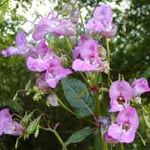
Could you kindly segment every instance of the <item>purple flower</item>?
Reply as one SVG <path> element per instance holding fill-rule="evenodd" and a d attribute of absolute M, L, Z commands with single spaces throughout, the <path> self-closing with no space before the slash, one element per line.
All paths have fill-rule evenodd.
<path fill-rule="evenodd" d="M 107 5 L 103 5 L 96 7 L 93 14 L 93 18 L 97 20 L 95 21 L 102 22 L 112 22 L 113 18 L 112 14 L 113 16 L 113 13 L 111 7 Z"/>
<path fill-rule="evenodd" d="M 51 67 L 46 71 L 45 78 L 46 81 L 49 86 L 49 87 L 54 88 L 55 88 L 58 82 L 63 78 L 72 73 L 73 72 L 69 69 L 66 69 L 61 66 L 56 66 L 58 65 Z"/>
<path fill-rule="evenodd" d="M 77 48 L 76 46 L 73 52 L 73 57 L 75 60 L 73 61 L 72 68 L 76 71 L 104 71 L 104 64 L 102 60 L 100 59 L 98 49 L 99 51 L 99 46 L 97 41 L 90 39 L 88 36 L 84 35 L 80 38 Z"/>
<path fill-rule="evenodd" d="M 80 11 L 78 9 L 74 9 L 70 16 L 70 21 L 75 24 L 77 23 L 80 17 Z"/>
<path fill-rule="evenodd" d="M 116 35 L 117 30 L 117 26 L 111 22 L 113 21 L 112 11 L 111 7 L 107 5 L 103 5 L 96 7 L 96 9 L 94 11 L 92 20 L 91 18 L 86 25 L 86 28 L 93 31 L 99 32 L 104 36 L 107 38 L 111 38 Z"/>
<path fill-rule="evenodd" d="M 7 129 L 4 133 L 9 135 L 18 136 L 22 136 L 24 134 L 25 130 L 23 126 L 17 122 L 15 121 L 12 122 L 12 123 Z"/>
<path fill-rule="evenodd" d="M 136 131 L 139 125 L 139 118 L 135 108 L 131 107 L 128 107 L 123 110 L 124 111 L 119 112 L 119 113 L 116 120 L 116 124 L 113 123 L 108 129 L 108 133 L 107 131 L 108 136 L 112 138 L 113 139 L 117 140 L 122 143 L 130 143 L 134 141 Z"/>
<path fill-rule="evenodd" d="M 55 14 L 52 12 L 53 13 L 50 18 L 46 17 L 45 17 L 41 19 L 36 27 L 35 32 L 34 30 L 33 36 L 34 40 L 38 41 L 39 40 L 45 38 L 46 35 L 50 33 L 55 35 L 58 36 L 62 36 L 60 35 L 67 36 L 71 36 L 75 34 L 75 26 L 72 22 L 68 20 L 62 19 L 57 18 Z"/>
<path fill-rule="evenodd" d="M 110 103 L 111 107 L 109 111 L 112 112 L 120 111 L 124 109 L 124 107 L 128 106 L 132 97 L 132 89 L 128 82 L 124 81 L 119 81 L 121 80 L 113 82 L 111 86 L 109 91 L 109 95 L 111 100 Z"/>
<path fill-rule="evenodd" d="M 0 112 L 0 136 L 6 132 L 8 126 L 9 127 L 12 123 L 12 117 L 9 112 L 9 109 L 5 108 L 6 109 L 2 109 Z"/>
<path fill-rule="evenodd" d="M 32 45 L 28 44 L 26 39 L 25 37 L 25 33 L 26 32 L 23 31 L 19 32 L 16 36 L 16 47 L 10 47 L 5 50 L 2 51 L 2 55 L 5 57 L 6 57 L 14 55 L 21 55 L 27 57 L 28 55 L 34 51 L 34 49 Z"/>
<path fill-rule="evenodd" d="M 61 64 L 60 61 L 56 55 L 49 49 L 44 40 L 42 41 L 37 45 L 36 50 L 36 55 L 33 57 L 28 57 L 27 59 L 27 63 L 26 63 L 29 70 L 34 71 L 41 72 L 45 71 L 49 68 L 50 64 L 56 62 L 54 63 Z M 55 58 L 55 62 L 54 60 Z"/>
<path fill-rule="evenodd" d="M 9 114 L 9 109 L 5 108 L 1 110 L 0 113 L 0 136 L 4 134 L 7 134 L 17 136 L 22 136 L 24 132 L 25 129 L 24 128 L 22 125 L 15 121 L 14 122 L 10 113 Z"/>
<path fill-rule="evenodd" d="M 117 26 L 114 24 L 109 24 L 111 25 L 107 25 L 105 28 L 105 30 L 101 31 L 101 34 L 107 38 L 111 38 L 115 36 L 117 31 Z"/>
<path fill-rule="evenodd" d="M 107 143 L 114 144 L 118 143 L 119 141 L 116 139 L 115 139 L 108 135 L 108 132 L 106 132 L 103 136 Z"/>
<path fill-rule="evenodd" d="M 85 35 L 81 35 L 80 39 L 79 39 L 77 47 L 75 47 L 75 49 L 73 51 L 73 58 L 76 59 L 80 54 L 80 49 L 84 42 L 85 42 L 91 39 L 89 36 L 84 34 Z"/>
<path fill-rule="evenodd" d="M 33 71 L 42 72 L 42 75 L 37 79 L 36 84 L 39 88 L 39 89 L 44 90 L 48 88 L 48 87 L 55 88 L 58 82 L 63 78 L 72 73 L 70 69 L 66 69 L 62 67 L 61 61 L 58 56 L 53 53 L 52 50 L 49 49 L 44 40 L 43 40 L 37 45 L 36 50 L 36 55 L 33 57 L 28 57 L 27 60 L 27 66 L 29 70 Z"/>
<path fill-rule="evenodd" d="M 49 87 L 46 81 L 45 80 L 45 73 L 42 74 L 37 78 L 36 83 L 37 87 L 41 90 L 45 90 L 49 88 Z"/>
<path fill-rule="evenodd" d="M 136 97 L 140 97 L 140 95 L 146 92 L 150 92 L 150 88 L 146 79 L 144 78 L 139 78 L 141 79 L 136 79 L 132 84 L 133 95 L 134 99 Z"/>
<path fill-rule="evenodd" d="M 73 61 L 72 68 L 76 71 L 94 71 L 103 72 L 104 70 L 104 63 L 99 59 L 101 58 L 92 58 L 94 59 L 89 59 L 85 60 L 87 59 L 82 60 L 80 59 L 76 59 Z"/>

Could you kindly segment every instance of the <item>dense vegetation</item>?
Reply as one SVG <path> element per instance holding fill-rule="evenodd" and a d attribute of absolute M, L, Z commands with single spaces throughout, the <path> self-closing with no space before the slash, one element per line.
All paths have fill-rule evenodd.
<path fill-rule="evenodd" d="M 111 78 L 116 81 L 119 73 L 124 75 L 126 80 L 137 77 L 144 77 L 150 80 L 150 1 L 146 0 L 128 0 L 124 2 L 129 3 L 130 7 L 122 11 L 119 7 L 114 8 L 115 16 L 115 21 L 118 26 L 118 32 L 116 37 L 110 42 L 111 58 Z M 52 107 L 47 107 L 46 102 L 46 95 L 44 95 L 35 88 L 33 88 L 35 83 L 35 75 L 26 69 L 24 59 L 17 56 L 5 58 L 0 55 L 0 77 L 1 81 L 0 88 L 0 108 L 9 107 L 12 113 L 16 113 L 22 116 L 26 113 L 38 108 L 41 112 L 46 113 L 51 125 L 53 126 L 57 123 L 60 123 L 58 131 L 65 141 L 73 132 L 74 132 L 90 124 L 87 120 L 83 121 L 70 114 L 61 107 L 54 108 Z M 27 11 L 34 4 L 29 0 L 25 0 L 19 1 L 14 8 L 10 7 L 11 0 L 0 0 L 0 50 L 5 49 L 11 45 L 15 45 L 14 41 L 16 33 L 21 30 L 25 20 L 26 19 L 17 12 L 18 8 L 21 7 Z M 137 150 L 145 150 L 150 148 L 150 108 L 150 94 L 143 94 L 142 106 L 137 109 L 141 120 L 140 127 L 138 131 L 141 135 L 137 134 L 134 144 L 124 144 L 124 149 L 128 150 L 132 149 Z M 27 140 L 20 139 L 18 147 L 19 150 L 60 150 L 61 147 L 55 136 L 51 132 L 41 131 L 39 135 L 36 139 L 31 135 Z M 101 144 L 99 141 L 98 137 L 90 136 L 79 144 L 71 144 L 69 147 L 70 150 L 100 150 Z M 6 136 L 0 136 L 0 150 L 14 150 L 14 148 L 16 137 Z M 60 46 L 63 49 L 69 49 L 66 44 L 66 40 L 59 41 L 57 37 L 50 40 L 51 46 L 52 44 L 57 54 Z M 94 8 L 101 1 L 87 0 L 82 0 L 77 7 L 88 7 Z M 58 4 L 56 8 L 59 12 L 68 10 L 62 9 L 65 4 L 69 4 L 69 0 L 63 0 L 63 2 L 58 0 Z M 114 2 L 118 6 L 122 7 L 121 4 L 124 0 L 107 0 L 107 2 Z M 113 147 L 114 150 L 120 150 L 123 145 L 118 145 Z M 58 90 L 60 97 L 62 97 L 61 86 L 59 83 Z M 33 90 L 29 93 L 23 90 L 28 90 L 29 87 Z M 92 17 L 87 15 L 85 19 Z M 146 110 L 145 112 L 142 111 L 142 107 Z M 105 41 L 101 41 L 105 46 Z M 64 103 L 67 103 L 64 97 Z M 97 138 L 94 143 L 94 138 Z M 68 14 L 68 11 L 64 15 Z M 91 15 L 91 12 L 87 13 Z M 107 78 L 104 75 L 103 78 Z M 17 92 L 17 98 L 15 97 Z M 39 114 L 35 114 L 35 117 Z M 107 100 L 108 95 L 106 95 Z"/>

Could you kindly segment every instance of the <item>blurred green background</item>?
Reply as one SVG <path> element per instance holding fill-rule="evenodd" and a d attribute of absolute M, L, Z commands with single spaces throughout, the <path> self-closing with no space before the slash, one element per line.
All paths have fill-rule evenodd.
<path fill-rule="evenodd" d="M 114 21 L 118 26 L 118 32 L 115 38 L 110 42 L 111 56 L 111 76 L 113 80 L 117 80 L 119 73 L 124 75 L 125 79 L 128 80 L 140 77 L 145 77 L 150 81 L 150 0 L 105 0 L 101 1 L 91 0 L 80 0 L 78 5 L 81 8 L 94 8 L 101 2 L 110 2 L 114 7 L 113 9 L 115 14 Z M 18 89 L 24 89 L 28 81 L 31 79 L 31 85 L 35 85 L 35 78 L 34 74 L 27 70 L 24 59 L 17 56 L 8 58 L 4 58 L 1 54 L 0 59 L 0 108 L 9 107 L 12 113 L 16 113 L 22 116 L 24 115 L 25 111 L 30 111 L 38 107 L 42 112 L 46 112 L 48 115 L 52 125 L 58 122 L 60 123 L 60 128 L 59 126 L 58 131 L 65 141 L 73 132 L 83 128 L 84 126 L 88 126 L 87 122 L 80 120 L 69 114 L 61 108 L 47 107 L 45 103 L 45 97 L 42 97 L 42 100 L 33 100 L 32 95 L 27 96 L 23 93 L 20 93 L 16 102 L 12 101 L 15 94 Z M 11 45 L 15 45 L 15 41 L 14 41 L 16 33 L 21 30 L 25 22 L 25 17 L 17 12 L 20 7 L 24 10 L 27 11 L 31 9 L 32 5 L 34 5 L 34 1 L 30 0 L 0 0 L 0 50 L 5 49 Z M 18 149 L 21 150 L 61 150 L 61 147 L 54 135 L 45 131 L 41 131 L 39 136 L 36 140 L 34 137 L 30 136 L 29 140 L 21 140 Z M 134 144 L 124 144 L 124 150 L 150 150 L 150 131 L 142 116 L 141 108 L 137 108 L 141 121 L 138 131 L 146 142 L 146 146 L 144 146 L 140 136 L 136 135 L 136 138 Z M 73 144 L 69 146 L 69 150 L 100 150 L 103 148 L 96 148 L 94 141 L 94 137 L 90 136 L 80 144 Z M 16 138 L 11 136 L 0 136 L 0 150 L 14 150 L 14 147 Z M 150 94 L 142 94 L 142 107 L 147 110 L 147 120 L 150 124 Z M 69 4 L 70 0 L 58 0 L 58 4 L 54 8 L 61 12 L 63 9 L 64 5 Z M 61 46 L 62 49 L 67 49 L 66 44 L 55 41 L 55 43 L 52 43 L 54 48 L 57 48 Z M 85 19 L 91 18 L 91 9 L 87 9 L 89 12 Z M 113 147 L 114 150 L 120 150 L 120 145 L 118 145 Z M 14 7 L 10 7 L 13 2 L 17 2 Z M 43 0 L 38 0 L 43 5 Z M 54 0 L 48 2 L 54 4 Z M 101 44 L 105 44 L 103 40 Z"/>

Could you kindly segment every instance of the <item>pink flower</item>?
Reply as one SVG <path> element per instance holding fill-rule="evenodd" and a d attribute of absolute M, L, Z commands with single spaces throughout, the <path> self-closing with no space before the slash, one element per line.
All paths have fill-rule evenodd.
<path fill-rule="evenodd" d="M 70 16 L 70 21 L 75 24 L 77 23 L 80 17 L 80 11 L 78 9 L 74 9 Z"/>
<path fill-rule="evenodd" d="M 107 143 L 114 144 L 118 143 L 119 141 L 115 139 L 108 135 L 108 132 L 106 132 L 103 136 Z"/>
<path fill-rule="evenodd" d="M 49 49 L 44 40 L 42 41 L 37 45 L 36 50 L 36 56 L 32 57 L 28 57 L 27 59 L 27 63 L 26 63 L 29 70 L 34 71 L 41 72 L 45 71 L 49 68 L 50 64 L 54 63 L 54 62 L 60 65 L 61 64 L 60 61 L 56 55 Z M 54 60 L 55 58 L 55 62 Z"/>
<path fill-rule="evenodd" d="M 49 87 L 46 81 L 45 80 L 45 73 L 44 73 L 38 77 L 36 81 L 36 84 L 39 89 L 42 90 L 48 89 Z"/>
<path fill-rule="evenodd" d="M 84 35 L 80 38 L 78 45 L 74 50 L 73 53 L 73 57 L 75 60 L 73 61 L 72 68 L 76 71 L 104 71 L 104 64 L 102 60 L 100 59 L 98 50 L 99 48 L 98 42 L 89 38 L 88 36 Z"/>
<path fill-rule="evenodd" d="M 17 122 L 15 121 L 14 120 L 10 126 L 9 126 L 5 132 L 5 134 L 16 136 L 22 136 L 24 134 L 25 130 L 23 126 Z"/>
<path fill-rule="evenodd" d="M 139 118 L 135 108 L 131 107 L 128 107 L 123 110 L 124 111 L 119 112 L 119 113 L 116 120 L 116 124 L 113 123 L 108 129 L 108 133 L 107 131 L 108 136 L 112 138 L 113 139 L 117 140 L 122 143 L 130 143 L 134 141 L 136 131 L 139 125 Z"/>
<path fill-rule="evenodd" d="M 96 7 L 93 14 L 93 18 L 97 20 L 95 21 L 106 22 L 112 22 L 113 18 L 112 16 L 113 14 L 111 7 L 107 5 L 102 5 L 97 7 Z"/>
<path fill-rule="evenodd" d="M 134 99 L 136 97 L 140 97 L 141 95 L 142 94 L 146 92 L 150 92 L 150 88 L 146 79 L 144 78 L 139 78 L 141 79 L 136 79 L 132 84 L 133 95 Z"/>
<path fill-rule="evenodd" d="M 95 58 L 91 59 L 86 59 L 82 60 L 80 59 L 76 59 L 73 61 L 72 68 L 76 71 L 94 71 L 103 72 L 104 70 L 104 63 L 99 59 L 101 58 Z"/>
<path fill-rule="evenodd" d="M 49 86 L 49 87 L 54 88 L 55 88 L 58 82 L 63 78 L 72 73 L 73 72 L 69 69 L 66 69 L 61 66 L 53 66 L 55 67 L 51 67 L 46 71 L 45 78 L 46 81 Z"/>
<path fill-rule="evenodd" d="M 21 55 L 27 57 L 25 56 L 29 55 L 29 53 L 33 53 L 31 52 L 35 50 L 34 49 L 31 45 L 27 43 L 27 41 L 25 37 L 25 32 L 23 31 L 21 32 L 19 32 L 16 36 L 16 48 L 14 47 L 10 47 L 5 50 L 2 51 L 2 55 L 5 57 L 11 56 L 14 55 Z"/>
<path fill-rule="evenodd" d="M 80 39 L 79 39 L 77 47 L 75 47 L 75 49 L 73 51 L 73 58 L 76 59 L 80 54 L 80 49 L 84 42 L 85 42 L 91 39 L 88 35 L 81 35 Z"/>
<path fill-rule="evenodd" d="M 24 132 L 24 130 L 25 130 L 23 126 L 15 121 L 14 122 L 10 113 L 9 114 L 9 109 L 5 108 L 1 110 L 0 113 L 0 136 L 4 134 L 7 134 L 17 136 L 22 136 Z"/>
<path fill-rule="evenodd" d="M 104 36 L 107 38 L 111 38 L 116 35 L 117 30 L 117 26 L 111 22 L 113 21 L 112 11 L 111 7 L 107 5 L 103 5 L 96 7 L 96 9 L 94 11 L 92 20 L 91 18 L 86 25 L 86 28 L 93 31 L 99 32 Z"/>
<path fill-rule="evenodd" d="M 104 30 L 100 33 L 107 38 L 111 38 L 115 36 L 117 31 L 117 26 L 115 24 L 111 24 L 107 26 L 106 25 L 105 30 Z"/>
<path fill-rule="evenodd" d="M 8 126 L 9 127 L 12 123 L 12 117 L 9 112 L 9 109 L 5 108 L 6 109 L 2 109 L 0 112 L 0 136 L 6 132 Z"/>
<path fill-rule="evenodd" d="M 70 69 L 66 69 L 62 67 L 61 62 L 58 56 L 56 55 L 49 49 L 44 40 L 43 40 L 37 45 L 36 50 L 36 55 L 33 57 L 28 57 L 27 60 L 27 65 L 28 69 L 32 71 L 43 72 L 43 74 L 37 79 L 36 83 L 39 88 L 39 89 L 44 90 L 48 88 L 48 87 L 55 88 L 58 82 L 63 78 L 72 73 Z"/>
<path fill-rule="evenodd" d="M 124 81 L 117 81 L 113 82 L 111 86 L 109 91 L 109 95 L 111 100 L 110 103 L 111 107 L 109 111 L 112 112 L 120 111 L 124 109 L 124 107 L 128 106 L 132 97 L 132 89 L 128 82 Z"/>
<path fill-rule="evenodd" d="M 68 20 L 62 19 L 57 18 L 55 14 L 52 12 L 53 14 L 49 17 L 51 18 L 45 17 L 41 19 L 36 27 L 35 32 L 34 30 L 33 36 L 34 40 L 37 40 L 35 41 L 45 38 L 46 35 L 50 33 L 55 35 L 58 36 L 62 36 L 60 35 L 67 36 L 71 36 L 75 34 L 75 26 L 72 22 Z"/>

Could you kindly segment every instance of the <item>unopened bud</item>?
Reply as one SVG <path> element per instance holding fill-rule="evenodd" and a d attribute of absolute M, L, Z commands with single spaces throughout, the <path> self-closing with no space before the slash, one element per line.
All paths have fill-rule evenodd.
<path fill-rule="evenodd" d="M 70 21 L 75 24 L 78 22 L 80 15 L 80 13 L 78 9 L 74 9 L 71 14 L 70 17 Z"/>
<path fill-rule="evenodd" d="M 56 95 L 54 94 L 52 94 L 48 96 L 47 99 L 47 103 L 48 107 L 49 105 L 54 106 L 54 107 L 59 106 L 58 99 Z"/>

